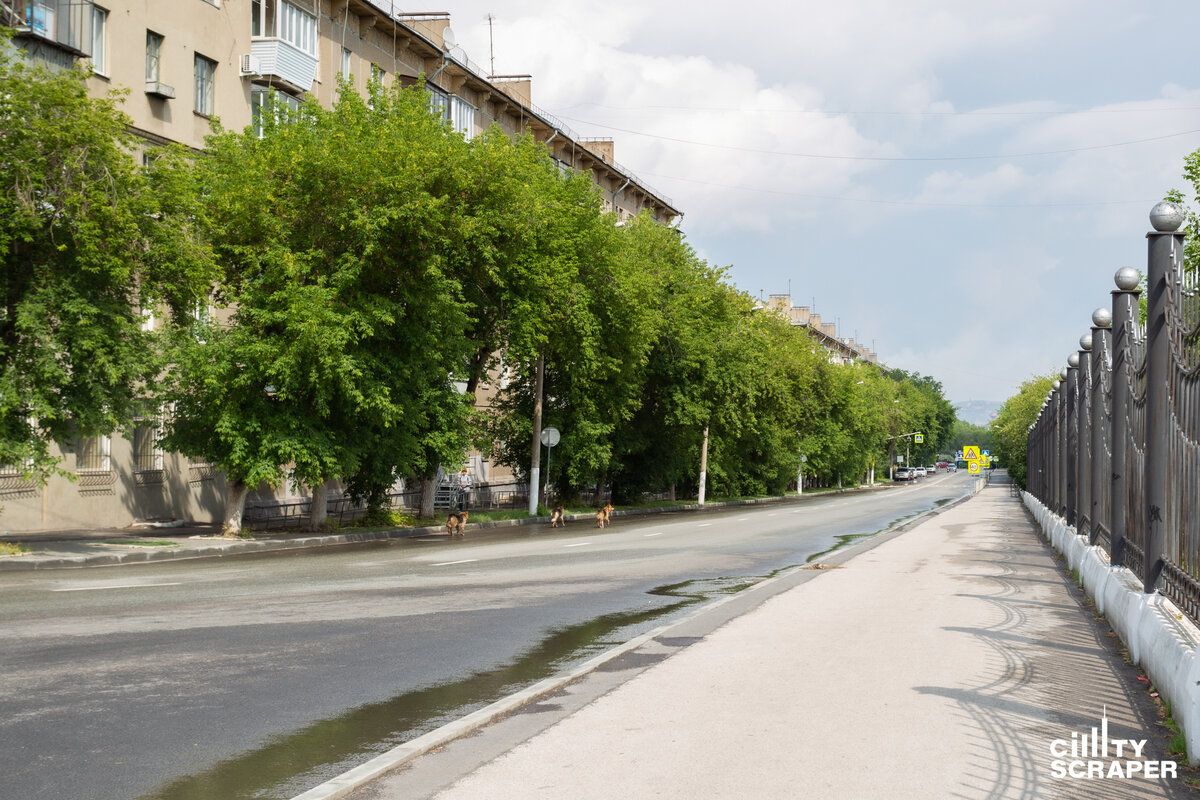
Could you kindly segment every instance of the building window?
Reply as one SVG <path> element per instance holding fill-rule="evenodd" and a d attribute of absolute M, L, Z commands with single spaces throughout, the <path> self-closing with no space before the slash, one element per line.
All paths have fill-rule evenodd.
<path fill-rule="evenodd" d="M 106 435 L 101 436 L 84 437 L 79 440 L 76 450 L 76 472 L 106 472 L 111 471 L 111 438 Z"/>
<path fill-rule="evenodd" d="M 317 53 L 317 21 L 315 17 L 285 0 L 251 0 L 251 35 L 261 37 L 276 37 L 315 57 Z"/>
<path fill-rule="evenodd" d="M 372 63 L 371 68 L 371 80 L 380 84 L 381 85 L 383 84 L 385 72 L 378 64 Z"/>
<path fill-rule="evenodd" d="M 264 133 L 263 114 L 271 114 L 276 124 L 289 122 L 298 116 L 303 103 L 297 98 L 269 87 L 260 85 L 253 85 L 251 96 L 251 109 L 255 135 L 261 139 Z"/>
<path fill-rule="evenodd" d="M 106 39 L 108 10 L 93 6 L 92 11 L 92 68 L 93 72 L 103 76 L 108 75 Z"/>
<path fill-rule="evenodd" d="M 351 51 L 348 49 L 343 47 L 342 49 L 340 73 L 342 77 L 349 78 L 351 75 Z"/>
<path fill-rule="evenodd" d="M 475 125 L 475 107 L 460 98 L 455 96 L 450 98 L 450 108 L 451 120 L 454 130 L 468 139 L 473 137 Z"/>
<path fill-rule="evenodd" d="M 448 118 L 449 100 L 448 96 L 440 91 L 428 86 L 429 100 L 429 107 L 438 118 L 443 119 Z"/>
<path fill-rule="evenodd" d="M 141 421 L 133 430 L 133 455 L 135 471 L 157 471 L 163 469 L 164 453 L 160 445 L 160 441 L 162 434 L 162 418 L 152 418 Z"/>
<path fill-rule="evenodd" d="M 145 79 L 147 83 L 159 83 L 161 78 L 161 59 L 163 40 L 163 36 L 147 29 L 146 36 L 146 56 Z"/>
<path fill-rule="evenodd" d="M 194 110 L 198 113 L 210 117 L 214 112 L 214 83 L 217 63 L 199 54 L 195 54 L 195 91 Z"/>

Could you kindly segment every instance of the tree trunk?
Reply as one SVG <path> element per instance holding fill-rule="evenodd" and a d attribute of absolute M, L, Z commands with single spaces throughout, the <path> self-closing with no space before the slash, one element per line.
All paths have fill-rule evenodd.
<path fill-rule="evenodd" d="M 436 487 L 436 483 L 434 479 L 428 479 L 422 478 L 421 484 L 420 517 L 425 518 L 433 518 L 435 513 L 434 506 Z"/>
<path fill-rule="evenodd" d="M 310 505 L 310 512 L 307 530 L 313 532 L 327 530 L 328 482 L 323 482 L 310 488 L 312 497 Z"/>
<path fill-rule="evenodd" d="M 228 489 L 222 531 L 222 535 L 228 537 L 239 537 L 242 532 L 242 523 L 246 499 L 251 488 L 241 480 L 231 479 L 228 484 Z"/>

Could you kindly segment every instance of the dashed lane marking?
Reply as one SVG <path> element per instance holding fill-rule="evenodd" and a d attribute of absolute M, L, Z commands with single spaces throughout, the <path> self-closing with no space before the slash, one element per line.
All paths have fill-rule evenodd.
<path fill-rule="evenodd" d="M 140 583 L 102 586 L 78 587 L 61 588 L 51 590 L 54 592 L 71 592 L 139 588 L 169 586 L 182 585 L 182 582 L 164 582 L 160 583 Z"/>

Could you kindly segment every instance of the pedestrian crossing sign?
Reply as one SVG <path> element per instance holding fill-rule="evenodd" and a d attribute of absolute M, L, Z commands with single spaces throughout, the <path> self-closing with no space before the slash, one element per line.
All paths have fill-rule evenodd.
<path fill-rule="evenodd" d="M 979 446 L 963 446 L 963 459 L 969 461 L 981 459 L 981 455 Z"/>
<path fill-rule="evenodd" d="M 915 443 L 920 444 L 924 442 L 924 435 L 918 432 L 915 436 Z"/>

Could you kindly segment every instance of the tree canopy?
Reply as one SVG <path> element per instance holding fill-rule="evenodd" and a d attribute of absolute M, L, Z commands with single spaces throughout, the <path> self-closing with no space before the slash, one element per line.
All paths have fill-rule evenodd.
<path fill-rule="evenodd" d="M 162 348 L 146 318 L 152 311 L 180 310 L 193 304 L 215 274 L 190 220 L 193 200 L 187 169 L 171 157 L 150 171 L 139 168 L 132 156 L 135 145 L 115 92 L 102 100 L 88 97 L 83 69 L 55 70 L 27 63 L 0 40 L 0 268 L 0 462 L 44 483 L 57 467 L 49 443 L 111 432 L 138 414 L 154 411 L 149 390 L 163 367 Z"/>
<path fill-rule="evenodd" d="M 1017 393 L 1007 399 L 991 423 L 995 452 L 1006 467 L 1010 476 L 1023 489 L 1026 485 L 1028 428 L 1035 421 L 1056 376 L 1034 376 L 1021 384 Z"/>
<path fill-rule="evenodd" d="M 398 477 L 430 482 L 442 464 L 455 469 L 473 444 L 523 477 L 529 475 L 535 362 L 545 359 L 544 422 L 563 431 L 549 476 L 561 498 L 603 485 L 625 500 L 651 492 L 697 489 L 700 448 L 708 441 L 708 478 L 713 495 L 780 493 L 795 481 L 803 454 L 807 483 L 855 481 L 875 466 L 885 467 L 905 433 L 924 432 L 913 460 L 928 460 L 948 441 L 955 416 L 936 379 L 862 363 L 840 364 L 804 330 L 729 284 L 728 272 L 699 259 L 680 232 L 643 214 L 618 221 L 588 174 L 565 170 L 529 135 L 508 136 L 496 127 L 468 141 L 432 110 L 424 87 L 372 87 L 366 99 L 344 85 L 331 108 L 310 101 L 296 111 L 269 99 L 255 123 L 243 131 L 215 130 L 200 156 L 163 148 L 145 170 L 136 166 L 115 100 L 88 100 L 79 73 L 61 79 L 1 61 L 0 114 L 29 123 L 0 153 L 0 175 L 10 186 L 0 230 L 5 305 L 0 318 L 0 463 L 51 464 L 47 441 L 67 435 L 116 429 L 149 405 L 168 407 L 163 446 L 223 469 L 231 485 L 226 526 L 236 532 L 248 489 L 288 481 L 322 493 L 326 482 L 340 479 L 352 494 L 379 504 Z M 143 331 L 143 308 L 163 315 L 169 325 Z M 475 407 L 487 395 L 487 414 Z"/>

